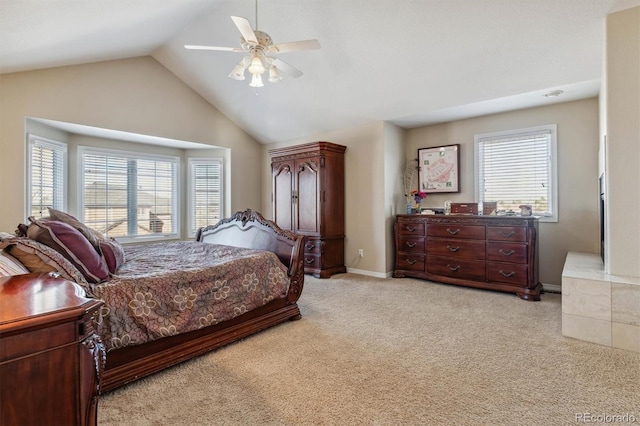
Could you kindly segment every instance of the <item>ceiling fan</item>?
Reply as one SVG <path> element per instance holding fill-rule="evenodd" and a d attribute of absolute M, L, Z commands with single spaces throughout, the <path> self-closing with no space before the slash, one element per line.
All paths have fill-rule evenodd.
<path fill-rule="evenodd" d="M 297 41 L 278 44 L 273 44 L 272 39 L 267 33 L 253 29 L 247 19 L 235 16 L 230 16 L 241 34 L 240 47 L 225 47 L 194 45 L 185 45 L 185 49 L 239 52 L 249 53 L 234 68 L 228 76 L 236 80 L 245 80 L 245 70 L 252 74 L 251 87 L 263 87 L 262 74 L 268 70 L 269 74 L 268 82 L 275 83 L 282 80 L 281 71 L 295 78 L 301 77 L 303 72 L 272 55 L 280 53 L 320 49 L 319 41 L 314 39 Z M 257 27 L 257 0 L 256 1 L 256 29 Z"/>

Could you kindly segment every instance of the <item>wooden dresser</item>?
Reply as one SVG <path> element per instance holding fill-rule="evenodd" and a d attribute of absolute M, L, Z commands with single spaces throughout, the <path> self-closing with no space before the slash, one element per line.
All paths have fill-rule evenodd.
<path fill-rule="evenodd" d="M 415 277 L 446 283 L 515 293 L 523 299 L 538 301 L 542 292 L 542 286 L 538 280 L 537 245 L 538 218 L 534 217 L 505 216 L 447 215 L 397 215 L 395 227 L 396 259 L 394 277 Z"/>
<path fill-rule="evenodd" d="M 105 364 L 106 351 L 94 329 L 94 317 L 101 306 L 101 301 L 84 298 L 82 289 L 77 284 L 45 274 L 28 274 L 12 277 L 0 277 L 0 425 L 95 425 L 97 421 L 97 411 L 100 376 Z"/>
<path fill-rule="evenodd" d="M 304 260 L 305 272 L 320 278 L 326 278 L 336 273 L 346 272 L 344 261 L 345 208 L 344 189 L 345 184 L 344 161 L 345 146 L 327 142 L 314 142 L 284 148 L 269 150 L 272 162 L 273 220 L 282 228 L 304 236 Z"/>

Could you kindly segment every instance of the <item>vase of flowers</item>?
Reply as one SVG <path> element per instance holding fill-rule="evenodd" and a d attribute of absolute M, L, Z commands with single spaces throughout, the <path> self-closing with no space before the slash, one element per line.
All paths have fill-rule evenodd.
<path fill-rule="evenodd" d="M 416 205 L 416 211 L 421 214 L 421 206 L 422 200 L 426 198 L 427 194 L 423 191 L 413 190 L 411 193 Z"/>

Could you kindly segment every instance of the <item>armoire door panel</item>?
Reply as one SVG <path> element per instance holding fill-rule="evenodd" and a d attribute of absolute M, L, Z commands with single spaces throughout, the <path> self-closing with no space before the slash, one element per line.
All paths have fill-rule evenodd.
<path fill-rule="evenodd" d="M 294 231 L 293 208 L 294 196 L 293 173 L 289 164 L 274 165 L 273 174 L 274 174 L 273 183 L 274 211 L 274 221 L 282 228 L 287 230 Z"/>
<path fill-rule="evenodd" d="M 297 163 L 297 215 L 296 219 L 297 225 L 295 232 L 307 234 L 317 234 L 319 231 L 319 204 L 318 206 L 319 196 L 318 190 L 319 184 L 319 174 L 317 168 L 318 163 L 314 157 L 301 162 Z"/>

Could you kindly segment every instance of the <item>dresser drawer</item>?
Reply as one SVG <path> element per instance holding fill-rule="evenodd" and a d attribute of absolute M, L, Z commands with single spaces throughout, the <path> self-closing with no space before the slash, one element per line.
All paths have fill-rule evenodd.
<path fill-rule="evenodd" d="M 405 270 L 423 272 L 425 271 L 425 257 L 423 256 L 408 254 L 398 253 L 396 257 L 396 264 L 395 268 L 399 270 Z"/>
<path fill-rule="evenodd" d="M 474 239 L 485 240 L 485 227 L 480 225 L 459 225 L 455 224 L 447 225 L 429 225 L 427 229 L 427 235 L 433 237 L 438 237 L 466 239 Z"/>
<path fill-rule="evenodd" d="M 427 272 L 431 274 L 454 278 L 484 281 L 485 279 L 485 260 L 452 259 L 447 257 L 435 256 L 428 255 L 427 258 Z"/>
<path fill-rule="evenodd" d="M 485 242 L 483 241 L 472 240 L 432 238 L 427 238 L 427 254 L 432 255 L 454 258 L 470 258 L 480 260 L 485 259 Z"/>
<path fill-rule="evenodd" d="M 73 321 L 66 323 L 24 332 L 20 334 L 9 335 L 3 338 L 0 347 L 0 362 L 10 359 L 40 352 L 56 347 L 67 345 L 76 341 L 76 332 L 77 326 Z"/>
<path fill-rule="evenodd" d="M 318 253 L 318 254 L 322 253 L 322 240 L 305 238 L 304 245 L 304 250 L 305 254 L 308 253 L 312 254 L 313 253 Z"/>
<path fill-rule="evenodd" d="M 322 267 L 322 257 L 318 254 L 313 254 L 305 253 L 303 257 L 304 259 L 304 267 L 306 268 L 317 269 L 321 269 Z"/>
<path fill-rule="evenodd" d="M 401 252 L 414 253 L 420 254 L 420 253 L 424 254 L 425 248 L 425 241 L 424 237 L 420 237 L 407 235 L 400 235 L 398 240 L 399 242 L 397 250 Z"/>
<path fill-rule="evenodd" d="M 406 235 L 425 236 L 425 223 L 410 222 L 399 220 L 397 224 L 398 227 L 397 230 L 401 235 Z"/>
<path fill-rule="evenodd" d="M 490 261 L 506 262 L 521 263 L 527 263 L 527 244 L 509 243 L 487 243 L 487 259 Z"/>
<path fill-rule="evenodd" d="M 520 264 L 497 262 L 487 262 L 487 280 L 491 282 L 499 282 L 508 283 L 526 286 L 528 281 L 528 266 L 525 264 Z"/>
<path fill-rule="evenodd" d="M 522 242 L 526 242 L 526 228 L 522 227 L 493 227 L 489 226 L 487 229 L 487 239 L 491 241 L 503 241 Z"/>

